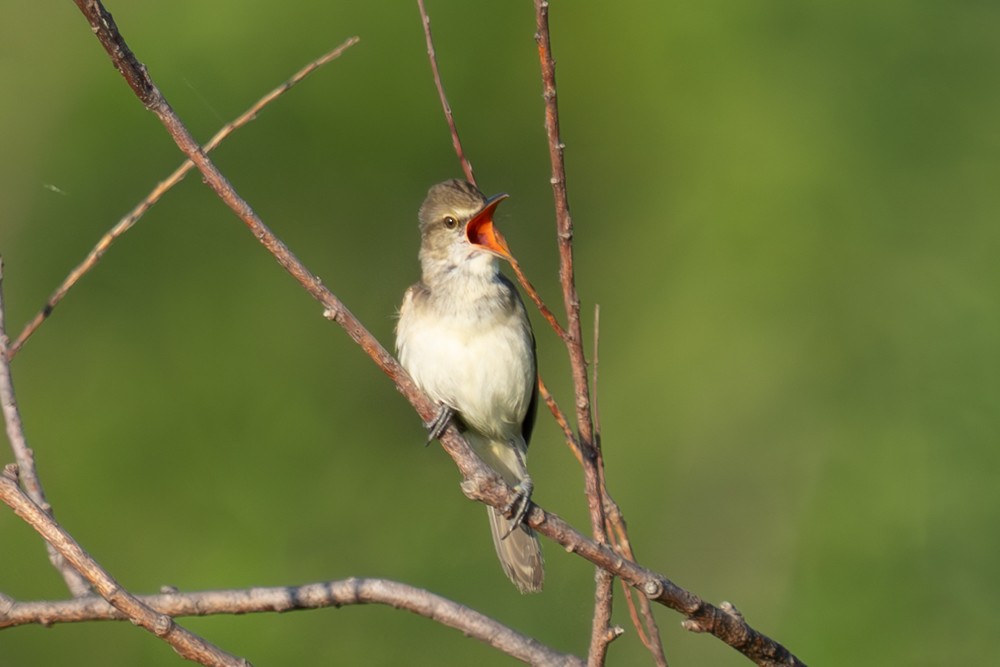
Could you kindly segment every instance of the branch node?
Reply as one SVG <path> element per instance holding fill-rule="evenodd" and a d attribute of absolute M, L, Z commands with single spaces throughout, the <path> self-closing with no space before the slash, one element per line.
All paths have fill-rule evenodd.
<path fill-rule="evenodd" d="M 175 624 L 172 618 L 165 614 L 157 614 L 153 627 L 154 634 L 159 637 L 165 637 L 173 631 Z"/>
<path fill-rule="evenodd" d="M 13 463 L 9 463 L 4 466 L 3 472 L 3 476 L 7 478 L 16 483 L 18 483 L 19 477 L 19 470 L 17 464 Z"/>
<path fill-rule="evenodd" d="M 737 620 L 742 623 L 745 622 L 743 614 L 731 603 L 727 601 L 723 601 L 720 605 L 720 609 Z"/>
<path fill-rule="evenodd" d="M 658 579 L 648 579 L 642 586 L 643 593 L 650 599 L 658 599 L 663 593 L 663 585 Z"/>
<path fill-rule="evenodd" d="M 481 485 L 476 481 L 472 479 L 465 479 L 460 483 L 460 487 L 464 495 L 471 500 L 478 500 L 481 496 Z"/>
<path fill-rule="evenodd" d="M 682 628 L 688 631 L 698 633 L 703 633 L 708 631 L 708 628 L 704 626 L 701 622 L 694 619 L 686 619 L 681 624 Z"/>

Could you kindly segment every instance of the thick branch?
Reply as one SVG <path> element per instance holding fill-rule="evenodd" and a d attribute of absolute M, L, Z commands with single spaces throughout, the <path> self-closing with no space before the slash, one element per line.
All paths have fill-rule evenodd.
<path fill-rule="evenodd" d="M 346 580 L 278 587 L 192 592 L 169 591 L 157 595 L 137 596 L 139 600 L 159 613 L 173 617 L 294 611 L 362 604 L 383 604 L 409 611 L 460 631 L 464 634 L 530 664 L 557 667 L 581 667 L 584 663 L 577 657 L 557 652 L 475 610 L 422 589 L 385 579 L 351 578 Z M 126 616 L 102 599 L 93 596 L 74 600 L 21 602 L 0 596 L 0 629 L 27 624 L 45 625 L 104 620 L 126 620 Z"/>

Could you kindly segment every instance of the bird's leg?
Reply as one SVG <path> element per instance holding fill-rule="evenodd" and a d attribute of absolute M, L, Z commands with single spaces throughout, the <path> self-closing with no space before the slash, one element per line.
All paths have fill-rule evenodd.
<path fill-rule="evenodd" d="M 454 415 L 454 410 L 448 406 L 442 404 L 436 416 L 430 421 L 425 423 L 425 427 L 428 431 L 428 438 L 426 444 L 428 445 L 434 440 L 440 437 L 451 421 Z"/>
<path fill-rule="evenodd" d="M 504 508 L 505 513 L 512 512 L 510 529 L 500 539 L 505 539 L 516 529 L 521 527 L 527 530 L 531 530 L 524 526 L 524 521 L 531 504 L 531 497 L 533 490 L 533 482 L 529 476 L 525 476 L 517 485 L 513 487 L 516 495 L 512 502 Z"/>
<path fill-rule="evenodd" d="M 533 490 L 533 481 L 526 471 L 526 466 L 520 449 L 515 446 L 514 451 L 521 469 L 525 474 L 513 488 L 516 496 L 504 509 L 505 513 L 512 512 L 510 528 L 501 539 L 506 539 L 517 527 L 523 527 L 523 523 L 531 504 L 531 497 Z"/>

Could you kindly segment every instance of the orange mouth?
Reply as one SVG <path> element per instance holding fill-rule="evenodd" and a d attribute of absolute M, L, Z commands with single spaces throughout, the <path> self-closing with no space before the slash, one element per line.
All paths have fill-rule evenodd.
<path fill-rule="evenodd" d="M 488 199 L 483 209 L 472 218 L 466 225 L 465 233 L 468 241 L 473 245 L 513 262 L 513 258 L 506 241 L 493 222 L 493 214 L 500 202 L 507 198 L 508 194 L 498 194 Z"/>

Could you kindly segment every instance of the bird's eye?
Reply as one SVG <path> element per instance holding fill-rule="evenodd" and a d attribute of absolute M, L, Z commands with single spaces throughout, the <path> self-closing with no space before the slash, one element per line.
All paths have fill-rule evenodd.
<path fill-rule="evenodd" d="M 446 216 L 443 220 L 445 227 L 449 229 L 454 229 L 458 223 L 455 217 L 450 216 Z"/>

